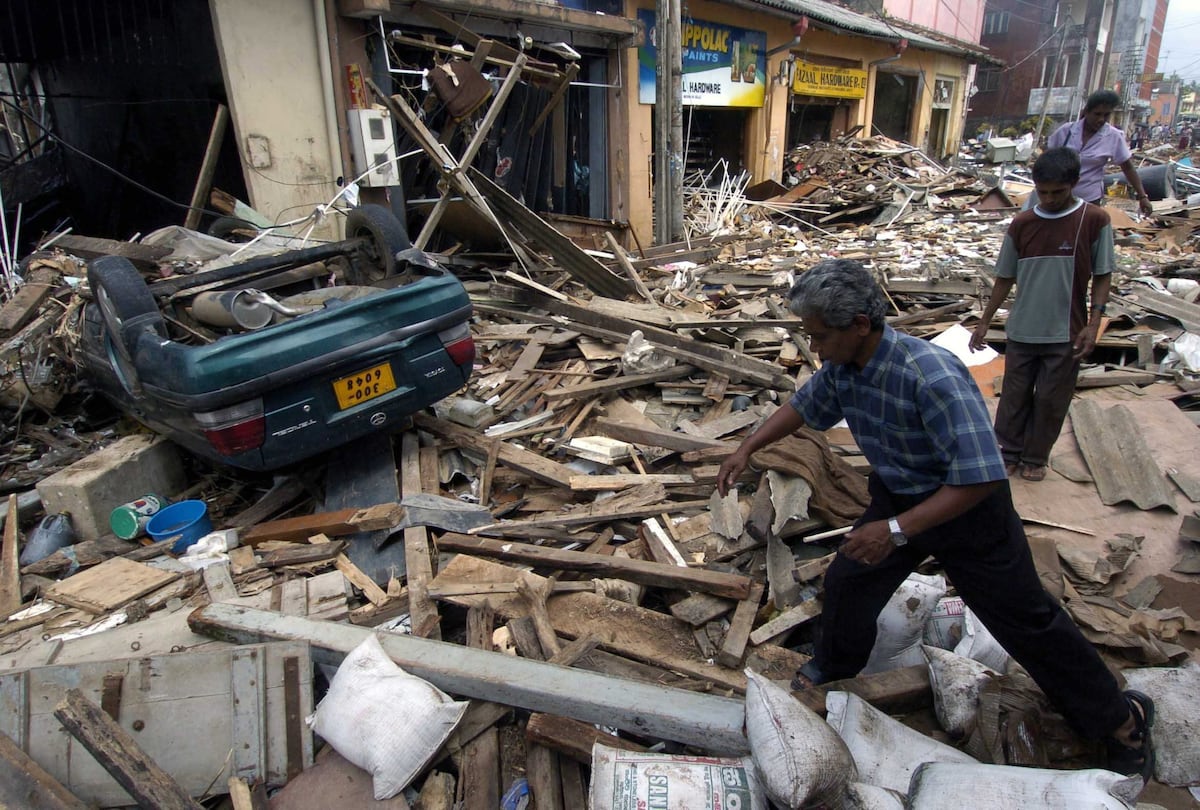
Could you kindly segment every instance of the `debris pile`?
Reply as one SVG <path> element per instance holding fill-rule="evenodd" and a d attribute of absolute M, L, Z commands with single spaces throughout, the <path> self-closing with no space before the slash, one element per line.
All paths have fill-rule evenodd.
<path fill-rule="evenodd" d="M 744 180 L 724 181 L 702 206 L 715 234 L 631 254 L 609 239 L 606 251 L 585 251 L 476 172 L 458 175 L 488 201 L 519 260 L 506 268 L 464 254 L 451 259 L 471 296 L 475 367 L 469 382 L 387 441 L 377 433 L 270 476 L 209 464 L 149 435 L 88 413 L 87 382 L 71 366 L 83 310 L 92 305 L 79 246 L 58 244 L 28 263 L 24 287 L 1 310 L 4 406 L 19 416 L 5 423 L 6 522 L 0 557 L 0 694 L 0 756 L 35 777 L 39 791 L 68 790 L 89 803 L 179 806 L 226 792 L 246 808 L 275 788 L 272 807 L 349 806 L 395 788 L 392 807 L 495 807 L 531 793 L 539 807 L 588 807 L 589 766 L 648 751 L 736 759 L 751 753 L 773 796 L 793 796 L 742 729 L 751 712 L 760 713 L 808 660 L 825 568 L 865 503 L 865 459 L 847 430 L 805 431 L 761 453 L 730 497 L 713 492 L 719 462 L 819 366 L 784 299 L 793 277 L 825 255 L 861 259 L 876 270 L 892 302 L 891 325 L 939 341 L 978 313 L 1009 209 L 981 210 L 978 182 L 879 138 L 806 148 L 793 155 L 797 182 L 782 194 L 808 211 L 748 200 Z M 1177 518 L 1200 500 L 1190 413 L 1199 386 L 1187 337 L 1200 333 L 1200 312 L 1179 283 L 1194 275 L 1192 229 L 1185 215 L 1174 255 L 1147 246 L 1173 229 L 1133 222 L 1124 227 L 1118 295 L 1073 415 L 1074 435 L 1061 441 L 1045 503 L 1034 485 L 1016 483 L 1040 573 L 1095 644 L 1119 666 L 1169 667 L 1189 657 L 1196 642 L 1194 517 Z M 922 791 L 977 763 L 1076 768 L 1096 761 L 1003 652 L 986 657 L 985 628 L 972 624 L 935 570 L 924 579 L 941 581 L 896 665 L 844 682 L 792 690 L 788 703 L 828 716 L 854 763 L 827 792 Z M 342 672 L 332 669 L 366 643 L 378 645 L 435 704 L 423 726 L 430 748 L 389 782 L 383 764 L 318 746 L 304 721 Z M 107 522 L 112 509 L 148 493 L 205 503 L 213 531 L 186 549 L 175 536 L 119 540 Z M 42 513 L 70 512 L 78 538 L 33 562 L 17 561 Z M 932 752 L 885 771 L 863 727 L 914 734 Z M 74 743 L 103 728 L 133 738 L 121 754 L 76 768 Z M 1113 453 L 1098 436 L 1137 434 L 1171 466 Z M 966 708 L 943 706 L 947 670 L 975 684 Z M 201 344 L 216 338 L 178 312 L 171 325 Z M 1172 786 L 1200 781 L 1200 761 L 1187 768 L 1159 773 Z M 148 480 L 131 472 L 130 460 L 153 456 L 164 466 Z M 974 369 L 986 394 L 1002 374 L 1002 361 Z M 1176 578 L 1152 567 L 1186 549 Z M 162 257 L 145 260 L 147 276 L 163 275 Z M 1132 480 L 1111 474 L 1128 464 L 1140 471 Z M 1114 398 L 1142 421 L 1114 414 Z M 1002 317 L 988 338 L 1004 341 Z"/>

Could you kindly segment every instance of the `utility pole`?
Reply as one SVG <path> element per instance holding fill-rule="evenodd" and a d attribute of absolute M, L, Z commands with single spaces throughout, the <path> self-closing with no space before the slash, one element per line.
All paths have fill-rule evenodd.
<path fill-rule="evenodd" d="M 1048 77 L 1035 136 L 1035 143 L 1040 146 L 1043 127 L 1047 113 L 1047 109 L 1054 83 L 1054 77 L 1058 73 L 1065 45 L 1067 32 L 1070 26 L 1064 22 L 1060 28 L 1060 40 L 1057 54 L 1053 65 L 1053 69 Z"/>
<path fill-rule="evenodd" d="M 670 237 L 671 242 L 681 241 L 684 235 L 683 184 L 684 165 L 683 160 L 682 46 L 682 23 L 681 0 L 670 0 L 671 16 L 672 45 L 670 69 L 671 81 L 670 135 L 669 140 L 671 178 L 670 191 L 672 199 Z"/>
<path fill-rule="evenodd" d="M 682 239 L 682 61 L 681 38 L 681 0 L 656 0 L 656 78 L 654 152 L 655 181 L 654 186 L 655 240 L 659 245 Z"/>

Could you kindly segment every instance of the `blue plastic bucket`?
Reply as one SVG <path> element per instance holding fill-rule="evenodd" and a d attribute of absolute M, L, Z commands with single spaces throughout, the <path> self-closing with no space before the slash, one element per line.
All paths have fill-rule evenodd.
<path fill-rule="evenodd" d="M 184 500 L 164 507 L 151 518 L 146 527 L 147 534 L 156 542 L 172 539 L 176 541 L 171 548 L 171 552 L 178 554 L 212 531 L 212 523 L 207 514 L 207 505 L 202 500 Z"/>

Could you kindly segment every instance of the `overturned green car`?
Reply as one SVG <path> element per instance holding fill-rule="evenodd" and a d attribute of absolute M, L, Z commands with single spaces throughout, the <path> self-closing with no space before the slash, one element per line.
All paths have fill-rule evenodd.
<path fill-rule="evenodd" d="M 88 279 L 94 300 L 85 307 L 78 359 L 86 378 L 121 410 L 198 455 L 247 470 L 271 470 L 290 465 L 372 433 L 388 433 L 406 427 L 410 415 L 461 389 L 471 374 L 476 350 L 468 327 L 473 307 L 459 279 L 410 246 L 403 229 L 386 208 L 366 206 L 350 212 L 345 241 L 250 260 L 241 264 L 149 283 L 127 259 L 108 255 L 89 262 Z M 164 311 L 200 313 L 202 302 L 223 310 L 228 319 L 208 319 L 228 329 L 199 326 L 181 331 L 178 319 L 164 317 Z M 328 286 L 329 273 L 312 275 L 310 268 L 334 269 L 345 285 Z"/>

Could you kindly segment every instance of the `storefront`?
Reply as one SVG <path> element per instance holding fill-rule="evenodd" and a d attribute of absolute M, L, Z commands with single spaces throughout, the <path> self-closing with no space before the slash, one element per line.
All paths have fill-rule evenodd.
<path fill-rule="evenodd" d="M 858 61 L 813 55 L 803 59 L 795 57 L 782 64 L 792 77 L 787 124 L 787 143 L 789 147 L 837 138 L 849 131 L 852 121 L 857 119 L 862 101 L 866 95 L 869 76 Z"/>

